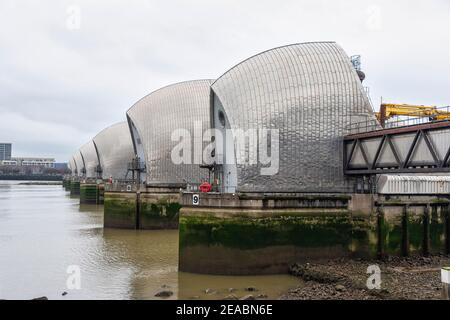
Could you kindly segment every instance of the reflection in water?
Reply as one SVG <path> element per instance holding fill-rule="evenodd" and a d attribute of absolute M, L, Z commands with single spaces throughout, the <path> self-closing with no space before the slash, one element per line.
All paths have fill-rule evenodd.
<path fill-rule="evenodd" d="M 21 185 L 17 182 L 0 181 L 0 299 L 27 299 L 44 295 L 52 299 L 157 299 L 154 295 L 162 290 L 171 290 L 174 294 L 170 299 L 220 299 L 230 294 L 229 288 L 238 289 L 232 293 L 239 297 L 248 294 L 243 288 L 252 286 L 258 289 L 253 295 L 265 294 L 275 299 L 279 294 L 298 284 L 298 279 L 287 276 L 235 277 L 205 276 L 178 272 L 178 230 L 146 231 L 103 229 L 103 206 L 91 205 L 79 205 L 79 197 L 71 197 L 61 186 L 29 185 Z M 68 277 L 67 268 L 73 265 L 79 266 L 81 271 L 81 290 L 68 290 L 66 284 Z M 61 296 L 66 290 L 69 295 Z"/>
<path fill-rule="evenodd" d="M 154 295 L 165 288 L 174 292 L 173 298 L 177 297 L 178 232 L 178 230 L 132 231 L 133 230 L 105 229 L 103 233 L 104 242 L 102 250 L 109 261 L 114 264 L 118 263 L 128 265 L 130 274 L 129 292 L 129 298 L 135 299 L 139 299 L 143 298 L 148 299 L 154 298 Z"/>

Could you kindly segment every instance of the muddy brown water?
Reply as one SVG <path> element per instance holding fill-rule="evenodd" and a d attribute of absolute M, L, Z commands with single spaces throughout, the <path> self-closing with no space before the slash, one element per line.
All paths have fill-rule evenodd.
<path fill-rule="evenodd" d="M 261 276 L 213 276 L 178 272 L 178 230 L 146 231 L 103 229 L 103 206 L 79 205 L 79 199 L 70 196 L 61 186 L 49 185 L 24 185 L 17 181 L 0 181 L 0 299 L 29 299 L 46 295 L 50 299 L 156 299 L 155 294 L 163 290 L 173 291 L 172 299 L 221 299 L 230 294 L 230 288 L 236 289 L 232 293 L 239 297 L 250 293 L 245 291 L 245 287 L 255 287 L 258 291 L 251 293 L 256 296 L 261 294 L 276 299 L 283 293 L 301 284 L 297 278 L 287 275 Z M 80 271 L 80 277 L 73 281 L 73 266 Z M 79 284 L 81 289 L 66 286 L 70 285 Z"/>

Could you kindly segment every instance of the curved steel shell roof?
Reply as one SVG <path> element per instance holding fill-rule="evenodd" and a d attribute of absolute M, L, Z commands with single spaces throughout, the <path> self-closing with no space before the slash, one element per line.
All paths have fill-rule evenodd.
<path fill-rule="evenodd" d="M 75 176 L 76 168 L 77 170 L 76 166 L 73 156 L 72 156 L 69 161 L 69 168 L 71 171 L 71 175 L 74 176 Z"/>
<path fill-rule="evenodd" d="M 130 132 L 126 122 L 123 122 L 116 124 L 109 127 L 100 132 L 93 140 L 97 150 L 100 164 L 102 171 L 102 178 L 107 179 L 111 177 L 114 179 L 123 179 L 127 178 L 128 170 L 128 164 L 134 158 L 134 154 Z"/>
<path fill-rule="evenodd" d="M 99 164 L 99 162 L 96 148 L 92 140 L 80 148 L 80 151 L 82 155 L 84 162 L 86 172 L 85 176 L 88 178 L 96 178 L 98 174 L 97 173 L 97 168 Z"/>
<path fill-rule="evenodd" d="M 74 160 L 77 170 L 77 174 L 75 175 L 80 177 L 84 176 L 85 168 L 84 162 L 81 153 L 79 149 L 73 156 Z"/>
<path fill-rule="evenodd" d="M 178 129 L 185 129 L 189 131 L 193 140 L 194 123 L 201 124 L 203 131 L 210 128 L 210 86 L 213 80 L 195 80 L 174 84 L 160 89 L 143 98 L 128 110 L 127 114 L 131 128 L 136 130 L 133 137 L 136 148 L 141 145 L 143 155 L 145 159 L 147 171 L 146 178 L 147 184 L 176 184 L 185 182 L 198 183 L 207 177 L 208 171 L 199 168 L 199 164 L 174 164 L 171 158 L 172 149 L 179 143 L 171 140 L 172 133 Z M 136 150 L 137 155 L 141 153 Z"/>
<path fill-rule="evenodd" d="M 279 129 L 280 140 L 279 147 L 279 173 L 273 176 L 261 176 L 260 165 L 237 165 L 237 191 L 284 192 L 342 192 L 349 185 L 343 175 L 343 154 L 342 137 L 347 126 L 355 116 L 372 116 L 372 109 L 359 78 L 348 57 L 341 47 L 331 42 L 297 44 L 276 48 L 251 57 L 231 69 L 212 84 L 215 99 L 214 112 L 220 107 L 224 109 L 231 128 L 249 129 L 272 128 Z"/>

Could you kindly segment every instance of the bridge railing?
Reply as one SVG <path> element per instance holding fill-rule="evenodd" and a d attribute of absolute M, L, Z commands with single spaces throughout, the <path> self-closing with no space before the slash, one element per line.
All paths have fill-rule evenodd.
<path fill-rule="evenodd" d="M 346 127 L 346 134 L 350 135 L 351 134 L 365 133 L 366 132 L 387 129 L 410 126 L 428 123 L 440 122 L 445 121 L 450 121 L 450 117 L 447 119 L 440 120 L 432 116 L 428 117 L 424 117 L 422 112 L 413 113 L 408 116 L 403 116 L 392 118 L 385 122 L 384 129 L 381 125 L 379 121 L 375 118 L 369 118 L 363 121 L 352 123 Z M 450 106 L 436 108 L 437 113 L 450 114 Z"/>
<path fill-rule="evenodd" d="M 349 135 L 354 134 L 363 133 L 376 130 L 381 130 L 382 128 L 378 120 L 374 119 L 368 119 L 363 121 L 352 123 L 346 127 L 346 134 Z"/>

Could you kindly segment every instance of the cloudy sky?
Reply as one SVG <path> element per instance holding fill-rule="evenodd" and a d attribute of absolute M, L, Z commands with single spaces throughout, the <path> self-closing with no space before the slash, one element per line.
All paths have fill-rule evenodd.
<path fill-rule="evenodd" d="M 450 105 L 450 0 L 398 0 L 394 1 L 328 0 L 187 0 L 183 1 L 119 0 L 57 0 L 0 0 L 0 142 L 12 142 L 14 156 L 53 156 L 59 161 L 67 161 L 72 152 L 107 126 L 125 119 L 125 111 L 140 98 L 163 85 L 190 79 L 215 78 L 240 61 L 263 50 L 291 43 L 328 40 L 337 41 L 349 55 L 360 54 L 374 106 L 379 105 L 380 97 L 392 102 L 442 105 Z"/>

